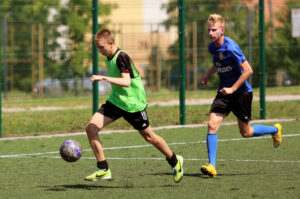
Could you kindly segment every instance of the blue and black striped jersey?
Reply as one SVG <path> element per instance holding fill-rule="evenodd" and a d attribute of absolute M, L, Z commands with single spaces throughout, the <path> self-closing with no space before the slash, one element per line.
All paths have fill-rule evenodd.
<path fill-rule="evenodd" d="M 223 44 L 222 44 L 218 49 L 212 41 L 209 46 L 209 51 L 211 54 L 213 59 L 213 63 L 217 69 L 220 80 L 218 92 L 224 87 L 232 87 L 232 86 L 239 78 L 243 70 L 240 66 L 240 64 L 244 62 L 246 58 L 236 42 L 230 38 L 225 36 Z M 240 87 L 236 92 L 252 92 L 252 88 L 248 81 L 246 80 Z"/>

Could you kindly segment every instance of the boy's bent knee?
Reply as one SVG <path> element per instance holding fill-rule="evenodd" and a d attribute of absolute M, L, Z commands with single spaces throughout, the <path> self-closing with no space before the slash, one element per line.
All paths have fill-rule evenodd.
<path fill-rule="evenodd" d="M 88 135 L 92 135 L 97 134 L 100 130 L 100 128 L 95 125 L 96 124 L 90 123 L 86 126 L 86 132 Z"/>
<path fill-rule="evenodd" d="M 207 125 L 208 127 L 208 131 L 211 133 L 217 132 L 218 128 L 216 124 L 212 121 L 209 121 Z"/>
<path fill-rule="evenodd" d="M 243 136 L 241 137 L 248 138 L 253 136 L 249 133 L 251 132 L 245 131 L 240 131 L 240 134 Z"/>

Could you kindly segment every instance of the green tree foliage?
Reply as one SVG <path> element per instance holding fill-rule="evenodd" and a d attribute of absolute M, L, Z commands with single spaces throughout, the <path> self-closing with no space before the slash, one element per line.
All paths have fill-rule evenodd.
<path fill-rule="evenodd" d="M 65 6 L 63 6 L 60 12 L 60 19 L 62 24 L 68 27 L 68 38 L 69 40 L 68 47 L 71 53 L 69 58 L 65 61 L 63 70 L 65 71 L 60 74 L 66 74 L 77 80 L 82 77 L 89 67 L 91 63 L 92 49 L 92 40 L 93 42 L 92 33 L 92 2 L 89 0 L 69 0 Z M 117 5 L 111 4 L 103 4 L 100 2 L 98 13 L 99 17 L 108 15 L 111 13 L 111 9 Z M 104 27 L 109 21 L 102 21 L 101 25 L 99 25 L 99 29 L 100 28 Z M 75 80 L 75 93 L 77 90 L 77 85 Z"/>
<path fill-rule="evenodd" d="M 41 1 L 31 0 L 7 0 L 3 1 L 1 7 L 2 21 L 6 18 L 8 23 L 8 28 L 7 32 L 8 36 L 7 43 L 7 57 L 10 62 L 8 64 L 9 69 L 14 68 L 14 71 L 8 71 L 14 74 L 14 87 L 24 91 L 31 91 L 31 82 L 32 70 L 31 72 L 32 62 L 31 60 L 32 56 L 32 51 L 37 52 L 39 24 L 43 24 L 44 33 L 44 50 L 51 48 L 48 44 L 48 40 L 54 39 L 55 34 L 52 35 L 47 33 L 53 33 L 56 27 L 47 23 L 50 12 L 50 8 L 56 7 L 60 4 L 60 0 L 45 0 Z M 34 34 L 35 49 L 32 49 L 32 26 L 37 34 Z M 56 46 L 52 43 L 52 47 Z M 9 16 L 7 19 L 5 16 Z M 36 62 L 38 60 L 33 60 Z M 47 62 L 47 59 L 44 61 Z"/>
<path fill-rule="evenodd" d="M 43 63 L 44 69 L 43 74 L 44 78 L 50 77 L 53 78 L 73 78 L 78 79 L 82 77 L 91 63 L 92 45 L 92 2 L 89 0 L 68 0 L 64 1 L 58 0 L 6 0 L 2 1 L 1 8 L 2 20 L 9 12 L 8 27 L 8 37 L 7 56 L 11 61 L 8 66 L 13 66 L 14 87 L 24 91 L 31 91 L 32 77 L 32 65 L 34 62 L 36 68 L 35 81 L 38 81 L 38 59 L 40 32 L 40 26 L 43 31 Z M 99 11 L 98 9 L 99 18 L 109 15 L 112 8 L 117 6 L 113 4 L 104 4 L 99 0 Z M 109 22 L 102 20 L 99 28 L 103 27 Z M 35 56 L 32 56 L 34 52 Z"/>
<path fill-rule="evenodd" d="M 207 51 L 207 47 L 210 41 L 207 37 L 206 26 L 206 21 L 209 14 L 216 13 L 220 14 L 226 19 L 226 24 L 225 35 L 230 37 L 238 43 L 248 60 L 251 64 L 254 72 L 250 80 L 253 86 L 259 86 L 260 73 L 259 52 L 259 29 L 258 31 L 259 12 L 257 4 L 245 4 L 248 2 L 233 0 L 215 0 L 211 1 L 201 0 L 186 0 L 185 21 L 186 19 L 187 63 L 191 63 L 191 57 L 188 52 L 192 45 L 192 22 L 196 20 L 198 29 L 197 34 L 198 63 L 205 68 L 209 68 L 211 64 L 211 60 Z M 300 38 L 292 38 L 291 33 L 291 8 L 300 8 L 300 3 L 296 0 L 287 0 L 284 6 L 278 4 L 273 1 L 272 7 L 281 6 L 279 13 L 274 13 L 274 17 L 273 21 L 278 20 L 282 23 L 274 27 L 270 22 L 266 23 L 266 65 L 267 85 L 270 86 L 279 85 L 284 82 L 278 82 L 276 75 L 279 70 L 288 75 L 282 79 L 290 79 L 291 83 L 298 84 L 300 77 L 300 61 L 299 57 L 300 43 Z M 164 6 L 170 17 L 164 23 L 167 28 L 177 24 L 178 14 L 178 1 L 173 0 Z M 174 55 L 178 55 L 178 41 L 174 45 L 169 48 L 169 52 Z M 208 86 L 214 86 L 218 83 L 216 76 L 211 78 Z M 174 68 L 178 67 L 178 64 L 173 64 Z"/>
<path fill-rule="evenodd" d="M 267 51 L 267 64 L 270 69 L 274 71 L 279 70 L 286 71 L 287 75 L 289 76 L 285 78 L 291 80 L 291 83 L 298 84 L 300 83 L 300 61 L 299 57 L 300 45 L 300 38 L 293 38 L 291 30 L 292 30 L 291 17 L 291 9 L 300 7 L 299 1 L 294 0 L 290 0 L 286 2 L 286 6 L 282 9 L 276 15 L 281 24 L 275 28 L 275 36 L 274 40 L 272 40 L 268 46 Z"/>
<path fill-rule="evenodd" d="M 234 0 L 215 0 L 211 1 L 203 0 L 186 0 L 185 4 L 186 38 L 186 52 L 187 56 L 186 59 L 188 64 L 192 65 L 192 61 L 193 35 L 193 23 L 197 23 L 197 44 L 198 68 L 201 68 L 199 78 L 212 64 L 211 58 L 208 52 L 207 48 L 211 40 L 208 38 L 206 21 L 209 15 L 215 13 L 221 14 L 225 18 L 226 22 L 226 30 L 225 34 L 236 40 L 241 46 L 245 46 L 247 43 L 247 30 L 246 26 L 248 9 L 238 9 L 242 5 L 240 1 Z M 168 28 L 178 25 L 178 1 L 172 0 L 162 8 L 166 9 L 170 17 L 163 24 Z M 178 55 L 178 40 L 169 49 L 169 53 L 173 55 Z M 211 86 L 216 87 L 218 80 L 217 76 L 213 76 L 208 83 L 209 87 Z M 173 70 L 179 66 L 173 61 Z"/>

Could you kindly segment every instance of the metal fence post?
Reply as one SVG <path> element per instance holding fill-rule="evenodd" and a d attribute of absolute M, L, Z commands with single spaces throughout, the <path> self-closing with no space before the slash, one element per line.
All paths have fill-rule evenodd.
<path fill-rule="evenodd" d="M 2 49 L 1 51 L 2 47 L 2 41 L 1 37 L 2 38 L 1 34 L 2 30 L 1 23 L 0 25 L 0 139 L 2 136 Z M 0 22 L 2 21 L 1 12 L 1 5 L 0 8 Z M 0 0 L 0 5 L 2 4 L 2 0 Z"/>
<path fill-rule="evenodd" d="M 93 28 L 92 26 L 93 38 L 92 42 L 93 50 L 92 56 L 93 58 L 93 73 L 94 75 L 98 75 L 98 52 L 94 42 L 94 37 L 98 30 L 98 0 L 93 0 L 92 5 L 92 10 Z M 98 81 L 94 81 L 96 82 L 93 82 L 93 113 L 94 113 L 98 110 L 99 98 Z"/>
<path fill-rule="evenodd" d="M 259 50 L 260 70 L 260 119 L 265 119 L 266 117 L 266 112 L 265 93 L 265 81 L 266 65 L 265 46 L 265 35 L 264 8 L 264 0 L 259 0 L 259 44 Z"/>
<path fill-rule="evenodd" d="M 183 0 L 179 0 L 179 6 L 178 4 L 179 14 L 178 20 L 179 30 L 179 74 L 180 94 L 180 124 L 186 124 L 185 115 L 185 101 L 186 81 L 186 63 L 185 58 L 186 53 L 185 44 L 185 1 Z"/>

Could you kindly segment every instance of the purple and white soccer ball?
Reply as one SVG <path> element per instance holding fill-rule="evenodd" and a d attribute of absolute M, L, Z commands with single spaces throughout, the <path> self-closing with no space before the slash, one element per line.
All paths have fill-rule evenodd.
<path fill-rule="evenodd" d="M 82 153 L 82 149 L 80 143 L 75 140 L 67 140 L 63 142 L 60 147 L 60 154 L 63 159 L 68 162 L 74 162 L 81 158 Z"/>

